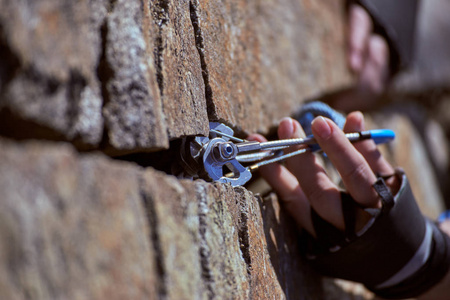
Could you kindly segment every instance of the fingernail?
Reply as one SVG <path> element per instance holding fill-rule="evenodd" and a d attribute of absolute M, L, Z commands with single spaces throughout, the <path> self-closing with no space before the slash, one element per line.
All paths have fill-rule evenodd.
<path fill-rule="evenodd" d="M 325 139 L 329 137 L 331 135 L 332 131 L 331 127 L 330 126 L 326 120 L 321 116 L 319 116 L 312 121 L 312 128 L 315 134 L 319 136 L 320 138 Z"/>
<path fill-rule="evenodd" d="M 291 138 L 294 133 L 294 126 L 293 121 L 291 118 L 287 117 L 285 118 L 283 118 L 280 122 L 280 126 L 282 123 L 284 124 L 279 131 L 279 138 L 283 139 L 290 138 Z"/>
<path fill-rule="evenodd" d="M 356 111 L 349 114 L 347 120 L 349 121 L 350 119 L 352 124 L 351 129 L 353 131 L 363 131 L 364 129 L 364 116 L 360 111 Z"/>
<path fill-rule="evenodd" d="M 360 116 L 360 129 L 358 130 L 362 131 L 365 130 L 365 122 L 363 113 L 359 112 L 358 112 Z"/>
<path fill-rule="evenodd" d="M 258 140 L 254 135 L 250 135 L 246 137 L 246 140 L 251 141 L 258 141 Z"/>
<path fill-rule="evenodd" d="M 357 73 L 361 71 L 362 67 L 362 59 L 361 54 L 355 51 L 353 52 L 352 52 L 350 60 L 352 70 Z"/>
<path fill-rule="evenodd" d="M 298 138 L 305 137 L 304 131 L 303 130 L 301 126 L 298 122 L 293 120 L 292 123 L 293 127 L 292 138 Z"/>

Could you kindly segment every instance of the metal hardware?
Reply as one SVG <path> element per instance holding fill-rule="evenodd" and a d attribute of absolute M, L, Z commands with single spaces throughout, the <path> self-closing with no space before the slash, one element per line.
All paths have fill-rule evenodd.
<path fill-rule="evenodd" d="M 248 141 L 234 137 L 234 131 L 229 127 L 221 123 L 211 121 L 209 137 L 197 137 L 183 140 L 181 152 L 181 164 L 184 169 L 185 174 L 193 178 L 202 178 L 208 181 L 225 183 L 229 183 L 233 186 L 242 186 L 252 178 L 252 172 L 262 166 L 284 160 L 291 157 L 307 152 L 315 152 L 321 150 L 320 147 L 312 136 L 304 138 L 280 140 L 261 142 Z M 345 136 L 352 142 L 368 139 L 372 139 L 377 143 L 385 143 L 395 138 L 395 133 L 390 130 L 383 129 L 360 132 L 348 133 Z M 300 146 L 298 150 L 285 154 L 282 150 L 293 146 Z M 252 165 L 245 167 L 241 163 L 255 163 Z"/>

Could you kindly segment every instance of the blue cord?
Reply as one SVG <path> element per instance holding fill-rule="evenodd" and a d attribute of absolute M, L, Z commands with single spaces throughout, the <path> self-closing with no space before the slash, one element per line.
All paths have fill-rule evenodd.
<path fill-rule="evenodd" d="M 318 101 L 314 101 L 304 104 L 302 107 L 294 116 L 295 119 L 299 121 L 307 136 L 312 134 L 311 123 L 315 117 L 319 116 L 323 116 L 328 118 L 332 120 L 342 129 L 344 126 L 346 120 L 345 116 L 333 109 L 328 105 L 322 102 Z"/>
<path fill-rule="evenodd" d="M 328 118 L 335 122 L 342 130 L 346 121 L 346 117 L 342 114 L 333 109 L 325 103 L 317 101 L 306 103 L 293 117 L 298 120 L 302 127 L 305 132 L 306 136 L 312 136 L 311 123 L 315 117 L 319 116 L 323 116 Z M 395 134 L 392 130 L 384 129 L 377 129 L 364 132 L 365 134 L 369 134 L 371 139 L 377 144 L 387 143 L 395 138 Z M 316 150 L 321 148 L 317 145 L 311 149 Z"/>
<path fill-rule="evenodd" d="M 438 219 L 438 223 L 441 223 L 448 219 L 450 219 L 450 210 L 448 210 L 440 214 L 439 218 Z"/>

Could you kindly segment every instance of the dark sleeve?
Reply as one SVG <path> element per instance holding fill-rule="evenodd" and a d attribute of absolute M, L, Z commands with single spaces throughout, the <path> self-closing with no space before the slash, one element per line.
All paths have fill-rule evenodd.
<path fill-rule="evenodd" d="M 374 32 L 384 37 L 388 42 L 390 50 L 390 68 L 393 75 L 410 64 L 413 58 L 414 50 L 414 43 L 417 13 L 419 5 L 419 0 L 348 0 L 347 5 L 354 3 L 361 4 L 370 14 L 374 24 Z"/>
<path fill-rule="evenodd" d="M 422 215 L 416 203 L 406 176 L 402 170 L 397 170 L 396 174 L 401 182 L 401 188 L 395 196 L 391 194 L 383 179 L 379 178 L 374 186 L 381 199 L 382 209 L 365 208 L 373 217 L 362 230 L 355 232 L 355 218 L 357 205 L 349 194 L 342 193 L 342 211 L 344 216 L 345 230 L 341 231 L 323 219 L 312 209 L 311 214 L 316 236 L 305 235 L 304 252 L 306 258 L 314 268 L 324 275 L 360 282 L 379 296 L 391 299 L 401 299 L 415 297 L 424 293 L 440 282 L 448 272 L 450 265 L 450 238 L 438 228 L 437 224 L 429 220 Z"/>

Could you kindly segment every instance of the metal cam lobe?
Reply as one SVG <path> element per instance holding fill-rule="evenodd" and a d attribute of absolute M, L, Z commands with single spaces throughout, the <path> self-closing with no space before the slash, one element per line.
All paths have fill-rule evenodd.
<path fill-rule="evenodd" d="M 203 155 L 203 164 L 206 172 L 211 180 L 224 183 L 229 183 L 233 186 L 237 186 L 244 185 L 251 177 L 250 171 L 244 167 L 236 160 L 237 150 L 236 146 L 232 143 L 228 142 L 221 138 L 213 138 L 208 144 L 204 150 Z M 224 165 L 232 172 L 233 176 L 229 177 L 225 176 L 223 170 Z M 229 156 L 227 158 L 223 156 Z"/>
<path fill-rule="evenodd" d="M 236 145 L 230 142 L 217 142 L 214 146 L 212 155 L 213 154 L 216 161 L 221 162 L 226 162 L 236 157 L 238 151 Z"/>

